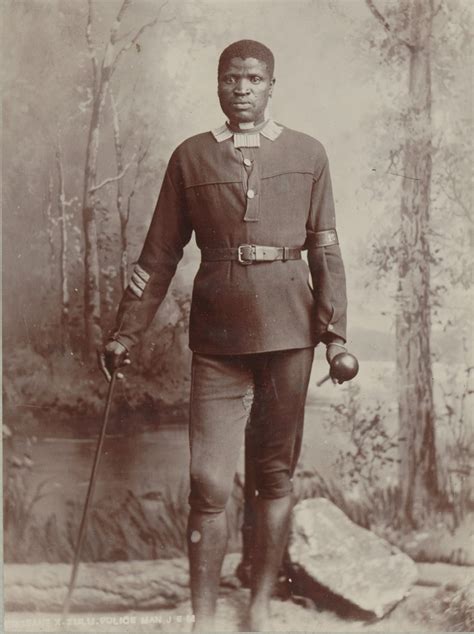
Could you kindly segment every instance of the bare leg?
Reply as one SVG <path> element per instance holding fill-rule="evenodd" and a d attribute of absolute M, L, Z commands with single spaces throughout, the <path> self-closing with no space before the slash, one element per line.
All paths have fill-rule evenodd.
<path fill-rule="evenodd" d="M 231 493 L 237 464 L 251 403 L 247 403 L 253 389 L 253 376 L 247 359 L 238 356 L 216 355 L 201 355 L 194 353 L 193 357 L 189 431 L 191 452 L 190 479 L 191 488 L 189 500 L 191 510 L 188 522 L 188 549 L 190 565 L 190 580 L 192 604 L 195 618 L 194 631 L 213 631 L 221 570 L 226 547 L 228 534 L 225 507 Z"/>
<path fill-rule="evenodd" d="M 190 566 L 190 581 L 192 604 L 195 619 L 193 631 L 201 631 L 212 632 L 214 627 L 214 620 L 219 587 L 221 569 L 227 543 L 227 522 L 225 512 L 214 514 L 207 514 L 191 511 L 189 516 L 188 527 L 188 550 Z"/>
<path fill-rule="evenodd" d="M 252 558 L 251 598 L 248 623 L 249 631 L 271 631 L 270 621 L 270 601 L 285 547 L 287 542 L 291 512 L 293 505 L 293 496 L 291 495 L 275 499 L 266 499 L 260 498 L 256 500 L 256 520 L 254 548 Z"/>

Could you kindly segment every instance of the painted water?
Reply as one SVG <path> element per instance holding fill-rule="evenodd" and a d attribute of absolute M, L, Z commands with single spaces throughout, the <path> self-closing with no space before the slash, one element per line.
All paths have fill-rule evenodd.
<path fill-rule="evenodd" d="M 182 424 L 162 425 L 155 431 L 109 436 L 105 439 L 94 500 L 122 495 L 128 489 L 138 496 L 158 501 L 163 492 L 176 489 L 188 482 L 189 449 L 187 424 L 184 420 Z M 29 449 L 32 461 L 31 482 L 33 486 L 45 481 L 47 494 L 35 505 L 35 514 L 42 519 L 54 513 L 59 519 L 64 515 L 67 499 L 80 501 L 85 498 L 98 437 L 83 439 L 40 436 L 34 438 Z M 307 468 L 314 468 L 325 478 L 337 478 L 335 462 L 339 454 L 347 445 L 348 439 L 340 429 L 331 426 L 331 405 L 341 400 L 347 392 L 348 386 L 334 386 L 329 381 L 318 389 L 315 382 L 324 375 L 327 367 L 323 360 L 317 360 L 314 365 L 306 412 L 304 441 L 301 462 Z M 392 412 L 387 423 L 390 428 L 397 428 L 394 403 L 395 391 L 394 368 L 393 363 L 373 362 L 368 364 L 361 363 L 361 374 L 353 383 L 359 385 L 361 399 L 369 405 L 377 401 L 393 402 Z M 15 439 L 14 453 L 18 455 L 22 451 L 23 439 Z M 243 451 L 239 461 L 238 470 L 243 469 Z M 445 373 L 447 369 L 437 367 L 436 374 Z M 101 422 L 97 421 L 97 433 Z"/>

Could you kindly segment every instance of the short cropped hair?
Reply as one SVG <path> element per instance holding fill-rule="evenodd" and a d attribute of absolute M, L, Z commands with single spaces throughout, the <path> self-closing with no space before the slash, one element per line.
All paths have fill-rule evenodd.
<path fill-rule="evenodd" d="M 274 57 L 272 51 L 265 45 L 257 41 L 245 39 L 233 43 L 224 49 L 220 56 L 218 66 L 218 78 L 223 73 L 230 60 L 237 57 L 243 59 L 254 58 L 265 63 L 271 78 L 273 78 L 274 68 Z"/>

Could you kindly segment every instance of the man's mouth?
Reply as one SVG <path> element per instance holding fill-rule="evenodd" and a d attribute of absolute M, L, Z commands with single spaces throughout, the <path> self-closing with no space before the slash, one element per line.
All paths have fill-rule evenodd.
<path fill-rule="evenodd" d="M 250 107 L 253 105 L 249 102 L 233 102 L 233 106 L 240 109 L 245 109 Z"/>

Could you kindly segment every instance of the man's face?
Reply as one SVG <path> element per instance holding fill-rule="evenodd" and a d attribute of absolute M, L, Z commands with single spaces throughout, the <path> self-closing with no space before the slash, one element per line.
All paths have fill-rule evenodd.
<path fill-rule="evenodd" d="M 266 63 L 251 57 L 246 59 L 238 58 L 232 58 L 227 66 L 223 70 L 218 79 L 218 94 L 221 107 L 231 123 L 246 123 L 253 122 L 257 124 L 263 121 L 265 109 L 276 79 L 270 77 Z"/>

